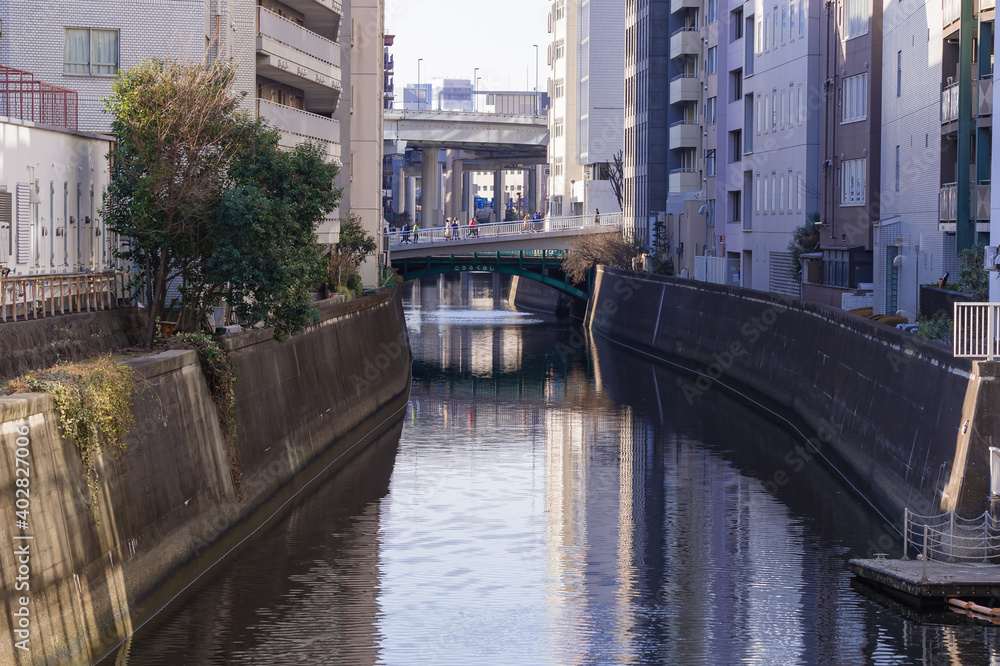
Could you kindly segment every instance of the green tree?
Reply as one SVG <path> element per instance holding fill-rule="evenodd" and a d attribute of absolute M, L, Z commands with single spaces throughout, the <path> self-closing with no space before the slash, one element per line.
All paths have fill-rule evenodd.
<path fill-rule="evenodd" d="M 815 251 L 819 248 L 820 240 L 819 230 L 815 223 L 819 218 L 818 213 L 811 213 L 804 224 L 794 229 L 792 233 L 792 239 L 787 246 L 792 255 L 792 272 L 794 277 L 798 278 L 801 273 L 801 255 Z"/>
<path fill-rule="evenodd" d="M 336 251 L 346 256 L 356 265 L 360 265 L 366 257 L 374 253 L 378 249 L 378 244 L 374 237 L 364 229 L 361 218 L 357 213 L 350 211 L 347 218 L 340 220 L 340 227 L 339 240 L 336 246 Z"/>
<path fill-rule="evenodd" d="M 988 274 L 984 265 L 984 244 L 979 243 L 969 248 L 961 250 L 958 254 L 960 262 L 959 271 L 959 284 L 962 291 L 972 294 L 975 302 L 988 302 Z"/>
<path fill-rule="evenodd" d="M 276 327 L 280 336 L 297 330 L 305 320 L 305 299 L 320 264 L 314 238 L 306 239 L 305 228 L 313 229 L 323 213 L 333 208 L 340 193 L 331 190 L 335 167 L 323 164 L 314 148 L 305 147 L 282 157 L 277 148 L 277 136 L 238 107 L 241 97 L 232 91 L 233 68 L 225 63 L 189 64 L 152 60 L 118 74 L 105 107 L 113 114 L 112 128 L 117 140 L 112 156 L 112 177 L 102 211 L 111 230 L 128 240 L 119 255 L 130 260 L 141 281 L 149 316 L 146 338 L 147 349 L 152 343 L 157 322 L 166 312 L 168 286 L 180 286 L 180 329 L 198 328 L 205 310 L 220 297 L 227 297 L 240 314 Z"/>
<path fill-rule="evenodd" d="M 563 262 L 563 268 L 571 281 L 575 284 L 584 282 L 588 274 L 598 263 L 616 268 L 632 269 L 632 258 L 639 256 L 641 249 L 634 243 L 630 242 L 620 233 L 597 233 L 581 235 L 569 243 L 570 248 Z"/>

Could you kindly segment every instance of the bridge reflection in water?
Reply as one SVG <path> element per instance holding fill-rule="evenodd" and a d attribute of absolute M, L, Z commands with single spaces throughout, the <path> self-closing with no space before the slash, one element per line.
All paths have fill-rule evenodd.
<path fill-rule="evenodd" d="M 714 390 L 689 403 L 682 388 L 686 379 L 600 341 L 590 344 L 574 329 L 549 317 L 514 311 L 496 297 L 494 276 L 427 279 L 409 288 L 407 316 L 415 359 L 412 396 L 388 485 L 378 480 L 353 503 L 333 491 L 354 475 L 347 469 L 234 558 L 153 633 L 138 637 L 130 649 L 135 664 L 172 663 L 174 649 L 201 663 L 355 663 L 426 664 L 739 663 L 990 663 L 1000 658 L 996 631 L 970 625 L 943 626 L 913 623 L 852 591 L 847 559 L 865 554 L 885 530 L 824 467 L 795 453 L 797 441 L 770 421 Z"/>

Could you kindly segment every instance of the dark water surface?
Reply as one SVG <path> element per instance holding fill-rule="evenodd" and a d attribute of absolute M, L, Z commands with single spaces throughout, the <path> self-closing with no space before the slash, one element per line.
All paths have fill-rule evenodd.
<path fill-rule="evenodd" d="M 899 537 L 843 482 L 798 446 L 801 440 L 716 389 L 689 401 L 682 376 L 600 341 L 591 344 L 570 326 L 549 316 L 515 311 L 494 295 L 492 276 L 426 282 L 408 291 L 407 318 L 415 359 L 411 399 L 398 443 L 390 436 L 302 501 L 285 519 L 222 562 L 180 601 L 147 624 L 117 656 L 119 664 L 906 664 L 911 663 L 1000 664 L 1000 638 L 995 629 L 961 623 L 956 615 L 914 621 L 854 591 L 846 561 L 880 549 L 899 555 Z"/>

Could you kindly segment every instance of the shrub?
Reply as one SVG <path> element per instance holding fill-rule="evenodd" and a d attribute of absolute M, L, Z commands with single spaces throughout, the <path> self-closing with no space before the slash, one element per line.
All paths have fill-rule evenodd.
<path fill-rule="evenodd" d="M 89 362 L 60 364 L 42 372 L 21 377 L 10 382 L 7 389 L 8 393 L 43 392 L 51 394 L 59 413 L 59 425 L 62 435 L 73 441 L 80 453 L 89 493 L 88 505 L 95 512 L 98 506 L 99 489 L 96 462 L 101 452 L 108 452 L 113 459 L 126 447 L 126 439 L 135 424 L 132 408 L 135 390 L 135 381 L 133 369 L 107 356 Z"/>
<path fill-rule="evenodd" d="M 953 322 L 946 314 L 942 313 L 932 318 L 920 317 L 918 321 L 918 326 L 917 333 L 923 337 L 949 344 L 951 344 L 953 336 Z"/>

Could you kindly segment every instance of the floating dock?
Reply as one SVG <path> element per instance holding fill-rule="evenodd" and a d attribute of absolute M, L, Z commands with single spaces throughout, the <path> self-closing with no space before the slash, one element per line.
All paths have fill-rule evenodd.
<path fill-rule="evenodd" d="M 992 605 L 1000 601 L 1000 565 L 981 563 L 953 563 L 934 560 L 908 560 L 879 558 L 875 559 L 852 559 L 849 563 L 852 571 L 858 577 L 891 595 L 919 607 L 937 606 L 943 608 L 947 607 L 949 597 L 974 600 L 994 600 Z"/>

